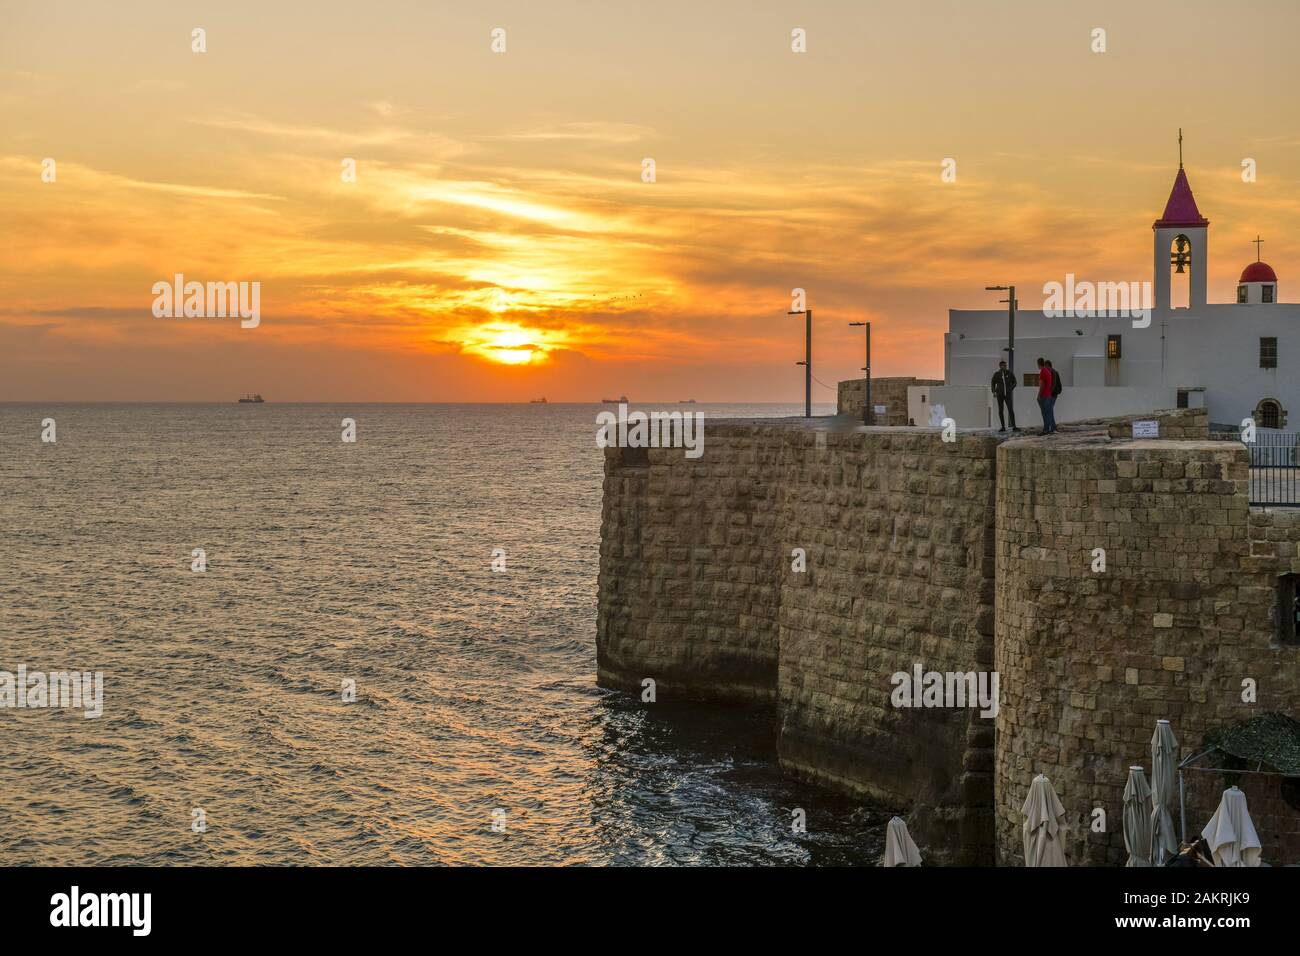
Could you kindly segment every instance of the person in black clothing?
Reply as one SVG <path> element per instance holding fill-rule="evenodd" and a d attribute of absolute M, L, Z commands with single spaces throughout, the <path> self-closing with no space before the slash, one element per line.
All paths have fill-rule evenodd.
<path fill-rule="evenodd" d="M 991 384 L 993 395 L 997 398 L 997 403 L 1000 426 L 999 432 L 1003 434 L 1006 430 L 1006 417 L 1004 417 L 1004 405 L 1006 414 L 1010 421 L 1012 431 L 1018 431 L 1015 420 L 1014 405 L 1012 393 L 1016 386 L 1014 375 L 1008 370 L 1006 361 L 1001 361 L 997 370 L 993 376 Z"/>

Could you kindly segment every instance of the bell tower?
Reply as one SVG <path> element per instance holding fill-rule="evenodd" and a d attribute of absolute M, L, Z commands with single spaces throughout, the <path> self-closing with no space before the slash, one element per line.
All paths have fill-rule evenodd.
<path fill-rule="evenodd" d="M 1171 277 L 1184 274 L 1188 275 L 1188 305 L 1193 308 L 1205 305 L 1207 296 L 1207 234 L 1209 221 L 1200 214 L 1182 163 L 1182 133 L 1179 129 L 1179 169 L 1163 214 L 1153 225 L 1154 237 L 1154 308 L 1159 311 L 1171 309 Z"/>

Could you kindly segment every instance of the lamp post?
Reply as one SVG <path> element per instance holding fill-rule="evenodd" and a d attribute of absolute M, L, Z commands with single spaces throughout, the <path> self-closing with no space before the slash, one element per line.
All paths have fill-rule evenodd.
<path fill-rule="evenodd" d="M 1015 296 L 1015 285 L 1009 286 L 993 286 L 985 287 L 985 291 L 1008 291 L 1008 299 L 998 301 L 1008 303 L 1008 344 L 1006 350 L 1008 354 L 1008 369 L 1014 377 L 1015 371 L 1014 355 L 1015 347 L 1015 319 L 1017 303 Z"/>
<path fill-rule="evenodd" d="M 863 369 L 865 376 L 864 381 L 865 385 L 864 396 L 863 419 L 864 425 L 869 425 L 873 423 L 874 415 L 874 408 L 872 404 L 871 385 L 871 322 L 850 322 L 849 327 L 865 327 L 865 365 Z"/>
<path fill-rule="evenodd" d="M 812 375 L 811 371 L 812 325 L 812 310 L 807 310 L 787 312 L 791 315 L 804 315 L 806 319 L 806 357 L 804 362 L 797 362 L 796 365 L 803 365 L 805 369 L 806 398 L 805 403 L 805 417 L 811 418 L 811 395 Z"/>

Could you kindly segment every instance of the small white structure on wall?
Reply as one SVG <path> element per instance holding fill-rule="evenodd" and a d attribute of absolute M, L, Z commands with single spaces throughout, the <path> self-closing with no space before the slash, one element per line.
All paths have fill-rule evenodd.
<path fill-rule="evenodd" d="M 1038 426 L 1036 358 L 1051 359 L 1065 389 L 1055 408 L 1059 423 L 1177 407 L 1207 407 L 1211 423 L 1235 427 L 1250 416 L 1264 428 L 1286 428 L 1292 412 L 1300 409 L 1300 305 L 1279 303 L 1279 281 L 1274 269 L 1261 260 L 1258 239 L 1255 259 L 1240 274 L 1235 303 L 1207 303 L 1208 221 L 1199 210 L 1181 161 L 1163 215 L 1153 223 L 1154 273 L 1146 291 L 1137 283 L 1097 283 L 1096 296 L 1069 296 L 1075 277 L 1067 276 L 1065 314 L 1047 302 L 1048 310 L 1016 312 L 1014 370 L 1019 387 L 1014 392 L 1018 425 Z M 1007 359 L 1008 315 L 1002 310 L 950 310 L 945 343 L 945 385 L 909 388 L 909 409 L 916 424 L 928 422 L 928 405 L 941 403 L 961 427 L 997 427 L 997 414 L 989 383 L 1000 361 Z M 1146 317 L 1114 316 L 1101 294 L 1113 305 L 1117 285 L 1141 295 L 1142 301 L 1129 301 L 1130 309 L 1150 308 Z M 1079 300 L 1088 303 L 1082 310 L 1069 307 Z"/>

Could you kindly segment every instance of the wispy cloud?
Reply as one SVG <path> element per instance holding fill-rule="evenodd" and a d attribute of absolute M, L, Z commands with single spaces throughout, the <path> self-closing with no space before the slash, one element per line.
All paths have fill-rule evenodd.
<path fill-rule="evenodd" d="M 652 139 L 657 135 L 651 127 L 622 122 L 581 122 L 569 121 L 534 127 L 500 135 L 492 138 L 527 142 L 562 141 L 579 141 L 616 146 Z"/>

